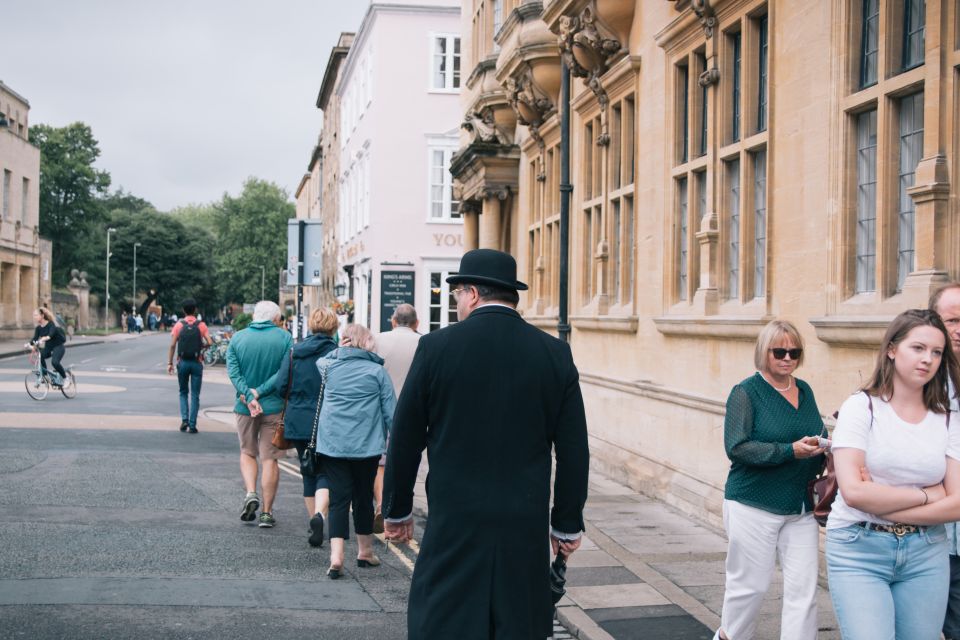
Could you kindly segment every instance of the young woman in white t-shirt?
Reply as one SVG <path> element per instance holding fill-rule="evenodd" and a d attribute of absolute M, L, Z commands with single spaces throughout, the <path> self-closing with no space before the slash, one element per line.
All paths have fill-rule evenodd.
<path fill-rule="evenodd" d="M 925 310 L 909 310 L 896 317 L 887 329 L 869 384 L 842 404 L 833 437 L 834 463 L 840 490 L 828 520 L 826 550 L 831 596 L 844 640 L 938 640 L 946 607 L 949 575 L 946 535 L 943 523 L 960 519 L 960 417 L 949 414 L 948 378 L 958 382 L 958 364 L 945 328 L 938 314 Z"/>

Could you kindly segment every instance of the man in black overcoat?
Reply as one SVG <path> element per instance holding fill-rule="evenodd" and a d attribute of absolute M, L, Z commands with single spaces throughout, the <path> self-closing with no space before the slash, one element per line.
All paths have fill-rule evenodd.
<path fill-rule="evenodd" d="M 568 556 L 579 546 L 587 489 L 589 457 L 585 416 L 577 371 L 567 344 L 526 323 L 515 309 L 519 290 L 528 288 L 516 279 L 516 263 L 509 254 L 482 248 L 464 254 L 458 274 L 447 279 L 456 298 L 459 323 L 422 337 L 396 407 L 386 464 L 384 506 L 387 538 L 398 541 L 410 540 L 413 533 L 413 490 L 423 449 L 428 450 L 428 519 L 413 577 L 408 606 L 408 635 L 410 640 L 542 640 L 552 635 L 552 603 L 549 578 L 550 546 Z M 551 450 L 557 455 L 552 511 L 550 507 Z"/>

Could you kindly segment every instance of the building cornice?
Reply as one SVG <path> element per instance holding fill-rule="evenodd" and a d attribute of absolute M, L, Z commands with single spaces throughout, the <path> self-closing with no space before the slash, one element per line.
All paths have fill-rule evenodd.
<path fill-rule="evenodd" d="M 344 59 L 349 53 L 350 46 L 335 46 L 331 51 L 316 102 L 317 109 L 326 109 L 330 95 L 335 87 L 339 69 Z M 354 34 L 345 32 L 341 37 L 344 35 L 354 36 Z"/>
<path fill-rule="evenodd" d="M 1 79 L 0 82 L 0 89 L 1 89 L 17 99 L 23 102 L 29 110 L 30 105 L 29 101 L 25 97 L 18 93 L 9 86 L 5 84 Z"/>

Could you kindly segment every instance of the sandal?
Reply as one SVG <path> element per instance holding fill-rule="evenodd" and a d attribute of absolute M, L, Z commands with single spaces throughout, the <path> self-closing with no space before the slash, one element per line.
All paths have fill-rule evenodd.
<path fill-rule="evenodd" d="M 339 579 L 342 575 L 342 567 L 329 566 L 327 573 L 327 576 L 332 580 Z"/>

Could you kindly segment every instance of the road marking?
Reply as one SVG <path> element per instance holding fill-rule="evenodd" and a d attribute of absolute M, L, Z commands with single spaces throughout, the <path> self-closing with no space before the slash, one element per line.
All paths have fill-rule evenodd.
<path fill-rule="evenodd" d="M 79 382 L 78 388 L 82 394 L 100 394 L 126 392 L 127 388 L 119 386 L 108 385 L 90 384 Z M 0 381 L 0 393 L 25 393 L 24 383 Z M 60 390 L 51 388 L 50 391 L 58 394 Z"/>
<path fill-rule="evenodd" d="M 121 374 L 116 372 L 94 371 L 81 370 L 83 378 L 97 377 L 154 380 L 167 380 L 176 383 L 178 378 L 165 374 L 139 373 L 125 372 Z M 223 370 L 215 370 L 213 371 L 205 370 L 203 380 L 204 384 L 210 383 L 233 386 Z M 0 375 L 7 374 L 12 374 L 21 376 L 29 370 L 25 367 L 20 369 L 14 369 L 0 368 Z"/>
<path fill-rule="evenodd" d="M 194 438 L 199 436 L 187 436 L 176 431 L 180 421 L 179 417 L 150 415 L 126 415 L 118 413 L 106 414 L 90 414 L 70 412 L 70 403 L 74 401 L 65 398 L 58 392 L 51 392 L 49 396 L 36 406 L 46 405 L 45 411 L 61 411 L 56 413 L 16 412 L 0 412 L 0 428 L 35 429 L 107 430 L 156 431 L 168 431 L 180 438 Z M 198 421 L 199 432 L 236 433 L 233 428 L 202 417 Z M 85 392 L 85 386 L 81 381 L 79 388 L 81 398 Z M 25 394 L 22 383 L 19 391 Z"/>
<path fill-rule="evenodd" d="M 86 364 L 94 360 L 96 358 L 88 358 L 81 361 L 80 360 L 80 364 Z"/>
<path fill-rule="evenodd" d="M 374 534 L 386 547 L 390 551 L 412 572 L 414 569 L 414 563 L 400 550 L 399 546 L 386 540 L 384 534 Z M 283 460 L 278 460 L 278 467 L 289 474 L 302 479 L 299 469 L 292 464 Z M 420 548 L 416 541 L 412 539 L 406 544 L 415 557 L 418 556 Z"/>

